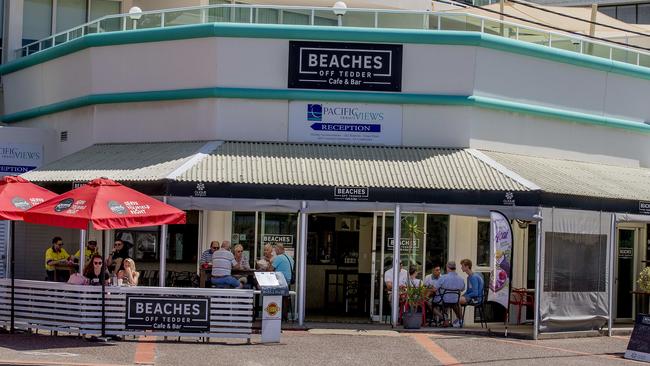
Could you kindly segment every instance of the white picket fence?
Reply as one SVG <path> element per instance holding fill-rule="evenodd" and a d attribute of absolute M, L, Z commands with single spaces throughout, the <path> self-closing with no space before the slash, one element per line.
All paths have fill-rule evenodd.
<path fill-rule="evenodd" d="M 107 286 L 105 300 L 105 335 L 141 335 L 222 338 L 242 338 L 250 340 L 252 334 L 254 290 L 144 287 L 115 287 Z M 101 335 L 102 327 L 102 286 L 83 286 L 52 282 L 21 280 L 15 280 L 15 328 L 24 330 L 33 329 L 69 332 L 84 335 Z M 126 301 L 127 295 L 185 298 L 200 297 L 209 299 L 209 333 L 193 333 L 168 331 L 126 329 L 127 306 Z M 11 283 L 9 279 L 0 279 L 0 326 L 10 327 Z"/>

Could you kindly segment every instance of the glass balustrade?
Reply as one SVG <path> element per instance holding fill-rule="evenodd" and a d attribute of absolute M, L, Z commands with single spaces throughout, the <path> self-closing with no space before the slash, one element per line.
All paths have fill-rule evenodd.
<path fill-rule="evenodd" d="M 139 30 L 222 22 L 228 23 L 278 24 L 308 26 L 333 26 L 373 28 L 411 29 L 476 32 L 492 36 L 508 38 L 565 51 L 574 52 L 645 67 L 650 67 L 650 53 L 633 48 L 566 34 L 523 26 L 518 24 L 461 12 L 439 12 L 368 9 L 347 9 L 341 14 L 335 14 L 331 8 L 237 4 L 213 5 L 142 12 L 133 18 L 128 14 L 110 15 L 24 46 L 16 52 L 19 57 L 31 55 L 53 47 L 73 41 L 83 36 L 98 33 Z"/>

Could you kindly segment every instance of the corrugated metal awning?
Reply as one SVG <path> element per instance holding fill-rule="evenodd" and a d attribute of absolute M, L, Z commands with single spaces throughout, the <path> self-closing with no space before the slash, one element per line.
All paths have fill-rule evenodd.
<path fill-rule="evenodd" d="M 206 142 L 171 142 L 167 143 L 131 143 L 97 144 L 72 154 L 21 176 L 33 182 L 85 182 L 101 176 L 120 181 L 154 181 L 166 179 L 173 172 L 192 160 L 206 144 Z"/>
<path fill-rule="evenodd" d="M 394 147 L 261 142 L 225 142 L 202 160 L 174 179 L 181 181 L 216 183 L 266 184 L 305 186 L 350 186 L 450 190 L 525 191 L 531 190 L 512 177 L 496 169 L 470 153 L 469 149 L 453 148 Z"/>
<path fill-rule="evenodd" d="M 570 195 L 619 199 L 650 201 L 650 169 L 644 168 L 626 167 L 575 161 L 537 157 L 498 152 L 483 151 L 483 153 L 517 174 L 528 180 L 535 182 L 544 192 Z"/>

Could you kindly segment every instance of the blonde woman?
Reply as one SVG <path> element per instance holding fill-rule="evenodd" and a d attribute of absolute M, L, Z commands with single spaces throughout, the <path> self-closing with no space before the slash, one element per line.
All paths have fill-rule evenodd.
<path fill-rule="evenodd" d="M 124 270 L 119 271 L 118 275 L 118 279 L 122 279 L 124 285 L 133 286 L 137 286 L 139 278 L 140 273 L 136 271 L 135 262 L 130 258 L 126 258 L 124 261 Z"/>

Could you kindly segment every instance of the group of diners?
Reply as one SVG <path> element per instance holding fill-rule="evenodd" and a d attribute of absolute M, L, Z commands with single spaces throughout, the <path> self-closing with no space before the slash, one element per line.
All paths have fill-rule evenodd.
<path fill-rule="evenodd" d="M 462 316 L 461 307 L 468 305 L 480 305 L 484 299 L 484 281 L 482 275 L 472 271 L 472 262 L 469 258 L 460 261 L 461 269 L 467 276 L 466 282 L 456 271 L 456 261 L 449 261 L 445 264 L 446 273 L 442 274 L 441 266 L 437 264 L 433 265 L 431 274 L 427 275 L 422 281 L 419 277 L 420 274 L 416 266 L 410 266 L 408 272 L 404 267 L 404 263 L 400 263 L 400 270 L 398 278 L 401 293 L 408 287 L 417 287 L 422 286 L 426 287 L 427 298 L 426 305 L 433 315 L 435 323 L 441 326 L 449 326 L 449 322 L 443 315 L 444 308 L 451 308 L 456 315 L 456 319 L 450 324 L 454 327 L 460 327 L 462 323 Z M 384 274 L 384 280 L 388 295 L 389 302 L 392 302 L 393 278 L 393 268 L 389 268 Z"/>
<path fill-rule="evenodd" d="M 111 284 L 111 279 L 116 282 L 112 285 L 138 286 L 140 274 L 136 269 L 135 261 L 130 257 L 128 246 L 121 240 L 116 240 L 111 252 L 105 261 L 98 251 L 97 242 L 93 240 L 88 241 L 84 250 L 85 264 L 83 271 L 79 272 L 79 260 L 81 254 L 79 250 L 72 256 L 67 253 L 63 247 L 64 243 L 61 237 L 57 236 L 52 239 L 52 245 L 45 251 L 45 268 L 48 281 L 65 282 L 77 285 L 94 285 Z"/>
<path fill-rule="evenodd" d="M 210 271 L 211 278 L 210 279 L 211 284 L 220 288 L 238 288 L 251 287 L 248 278 L 252 271 L 248 259 L 244 255 L 244 250 L 242 244 L 236 244 L 231 252 L 231 243 L 225 240 L 220 243 L 215 240 L 210 243 L 210 248 L 203 252 L 200 259 L 202 269 L 206 271 Z M 283 273 L 286 281 L 290 284 L 293 274 L 293 269 L 295 264 L 293 258 L 285 253 L 285 249 L 283 244 L 279 243 L 274 246 L 268 244 L 264 246 L 264 254 L 256 263 L 256 270 L 261 271 L 275 271 Z"/>

